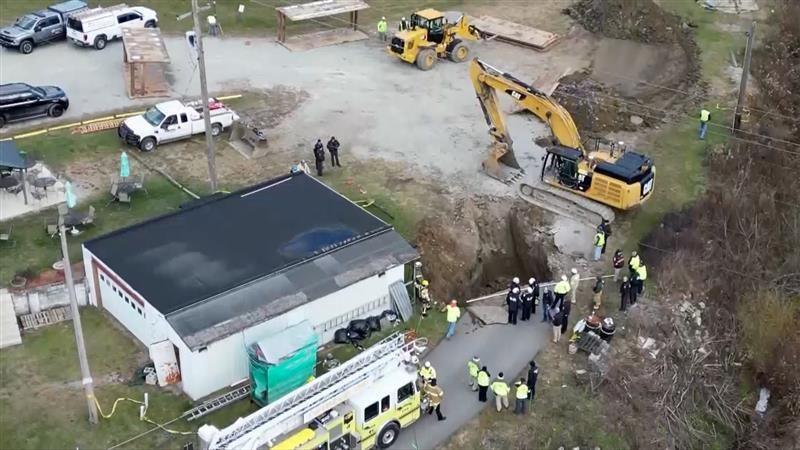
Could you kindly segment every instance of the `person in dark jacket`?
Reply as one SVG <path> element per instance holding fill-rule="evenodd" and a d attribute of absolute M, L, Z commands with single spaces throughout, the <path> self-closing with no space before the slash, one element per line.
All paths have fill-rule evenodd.
<path fill-rule="evenodd" d="M 569 315 L 571 311 L 571 307 L 572 303 L 568 301 L 564 301 L 563 306 L 561 310 L 562 319 L 561 328 L 561 334 L 564 335 L 567 331 Z"/>
<path fill-rule="evenodd" d="M 516 325 L 517 323 L 517 317 L 519 306 L 520 301 L 519 288 L 514 286 L 507 295 L 506 302 L 507 300 L 508 316 L 508 323 Z"/>
<path fill-rule="evenodd" d="M 629 306 L 636 304 L 638 299 L 638 291 L 637 284 L 638 280 L 637 279 L 638 275 L 635 271 L 631 276 L 629 281 L 630 285 L 629 296 Z"/>
<path fill-rule="evenodd" d="M 626 276 L 622 278 L 622 283 L 620 286 L 620 307 L 619 311 L 626 311 L 628 305 L 630 301 L 632 288 L 631 284 Z"/>
<path fill-rule="evenodd" d="M 624 265 L 625 261 L 624 255 L 621 249 L 617 249 L 614 254 L 612 258 L 612 262 L 614 271 L 614 280 L 616 283 L 619 279 L 620 273 Z"/>
<path fill-rule="evenodd" d="M 522 310 L 521 313 L 521 321 L 527 321 L 530 319 L 532 306 L 533 306 L 533 298 L 532 294 L 533 290 L 530 286 L 526 288 L 524 288 L 520 295 L 520 301 Z"/>
<path fill-rule="evenodd" d="M 314 154 L 317 173 L 318 176 L 323 176 L 323 168 L 324 164 L 325 156 L 323 145 L 319 138 L 314 147 Z"/>
<path fill-rule="evenodd" d="M 338 153 L 340 145 L 339 141 L 333 136 L 332 136 L 327 144 L 327 148 L 330 153 L 331 159 L 331 163 L 332 167 L 341 167 L 339 160 Z"/>
<path fill-rule="evenodd" d="M 551 290 L 546 287 L 543 294 L 542 301 L 542 312 L 543 310 L 542 322 L 546 322 L 550 320 L 549 311 L 551 307 L 555 300 L 554 296 Z"/>
<path fill-rule="evenodd" d="M 520 280 L 518 277 L 514 277 L 509 284 L 509 291 L 511 291 L 515 288 L 520 288 Z"/>
<path fill-rule="evenodd" d="M 529 395 L 528 393 L 529 400 L 533 401 L 535 397 L 535 389 L 538 377 L 538 367 L 535 361 L 531 359 L 529 366 L 527 377 L 527 383 L 529 390 Z"/>
<path fill-rule="evenodd" d="M 490 379 L 491 375 L 488 371 L 487 366 L 483 366 L 480 370 L 477 377 L 478 391 L 478 398 L 480 402 L 487 402 L 487 394 L 490 383 Z"/>
<path fill-rule="evenodd" d="M 596 311 L 599 309 L 602 303 L 602 294 L 604 287 L 604 283 L 601 276 L 596 276 L 596 281 L 594 286 L 592 290 L 593 292 L 593 310 Z"/>
<path fill-rule="evenodd" d="M 529 287 L 531 288 L 532 292 L 531 291 L 532 301 L 531 312 L 535 317 L 536 311 L 536 307 L 539 302 L 540 291 L 538 282 L 535 278 L 531 277 L 529 280 Z"/>
<path fill-rule="evenodd" d="M 605 237 L 602 247 L 601 254 L 605 254 L 608 241 L 612 233 L 611 225 L 609 221 L 605 219 L 602 219 L 601 224 L 598 225 L 597 230 L 603 233 Z"/>

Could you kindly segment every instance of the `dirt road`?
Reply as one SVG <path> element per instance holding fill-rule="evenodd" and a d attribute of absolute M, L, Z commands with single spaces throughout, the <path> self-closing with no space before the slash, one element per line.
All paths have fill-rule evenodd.
<path fill-rule="evenodd" d="M 467 75 L 467 65 L 441 61 L 434 70 L 424 72 L 387 55 L 378 42 L 365 41 L 293 53 L 267 39 L 207 39 L 206 45 L 209 86 L 212 93 L 267 89 L 282 86 L 306 92 L 309 97 L 270 132 L 271 146 L 284 149 L 296 148 L 306 157 L 316 138 L 336 135 L 346 153 L 365 159 L 375 158 L 404 162 L 449 185 L 473 192 L 502 193 L 505 187 L 485 177 L 476 177 L 489 140 L 485 123 Z M 0 50 L 0 76 L 5 82 L 24 81 L 33 84 L 55 84 L 63 87 L 70 97 L 71 106 L 64 119 L 77 119 L 137 105 L 151 104 L 155 100 L 133 101 L 126 96 L 122 76 L 122 45 L 115 41 L 102 51 L 78 48 L 66 43 L 42 47 L 30 55 Z M 510 72 L 531 80 L 550 70 L 581 69 L 593 43 L 580 37 L 544 54 L 495 42 L 475 44 L 473 53 Z M 197 95 L 199 88 L 198 76 L 191 62 L 183 39 L 168 36 L 165 40 L 171 58 L 170 75 L 174 97 Z M 540 122 L 514 116 L 510 120 L 515 141 L 522 160 L 538 161 L 538 156 L 525 154 L 534 150 L 531 137 L 549 133 Z"/>

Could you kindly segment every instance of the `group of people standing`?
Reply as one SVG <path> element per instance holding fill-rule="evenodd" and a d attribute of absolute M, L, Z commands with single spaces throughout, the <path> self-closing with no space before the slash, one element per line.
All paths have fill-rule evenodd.
<path fill-rule="evenodd" d="M 325 159 L 325 151 L 322 142 L 319 138 L 314 147 L 313 152 L 315 159 L 316 170 L 318 176 L 323 176 L 324 163 Z M 339 141 L 333 136 L 332 136 L 326 145 L 327 149 L 330 154 L 331 163 L 331 167 L 341 167 L 338 154 L 340 145 Z"/>
<path fill-rule="evenodd" d="M 478 391 L 478 401 L 483 402 L 488 402 L 488 392 L 491 391 L 495 398 L 496 408 L 498 412 L 509 408 L 509 401 L 508 397 L 512 390 L 506 381 L 503 372 L 499 372 L 496 378 L 492 382 L 490 372 L 486 365 L 482 365 L 479 357 L 475 355 L 467 364 L 469 384 L 473 391 Z M 514 383 L 514 391 L 515 403 L 514 414 L 525 414 L 528 402 L 532 402 L 535 396 L 535 389 L 538 378 L 538 367 L 533 359 L 529 364 L 527 378 L 521 378 Z"/>
<path fill-rule="evenodd" d="M 644 292 L 644 284 L 647 278 L 647 268 L 644 262 L 635 250 L 633 251 L 628 261 L 629 276 L 622 276 L 620 287 L 620 311 L 626 311 L 628 307 L 636 303 L 638 299 Z M 614 280 L 619 281 L 621 272 L 625 263 L 624 253 L 618 248 L 613 257 L 612 262 L 614 269 Z"/>

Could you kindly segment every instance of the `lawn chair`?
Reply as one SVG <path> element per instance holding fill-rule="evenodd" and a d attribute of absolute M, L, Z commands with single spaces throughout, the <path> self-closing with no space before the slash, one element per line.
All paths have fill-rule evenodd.
<path fill-rule="evenodd" d="M 45 220 L 45 225 L 46 233 L 52 238 L 59 234 L 59 230 L 57 222 L 53 222 L 46 219 Z"/>
<path fill-rule="evenodd" d="M 106 205 L 107 208 L 111 203 L 112 203 L 117 200 L 118 200 L 118 184 L 116 181 L 112 181 L 111 190 L 110 188 L 110 193 L 112 197 Z"/>
<path fill-rule="evenodd" d="M 149 197 L 149 193 L 146 188 L 144 182 L 145 175 L 144 174 L 140 174 L 138 183 L 137 184 L 138 188 L 144 191 L 147 196 Z"/>
<path fill-rule="evenodd" d="M 7 192 L 15 195 L 15 196 L 22 192 L 23 188 L 22 184 L 21 183 L 6 189 Z"/>
<path fill-rule="evenodd" d="M 126 192 L 119 192 L 117 196 L 117 198 L 120 203 L 124 203 L 128 204 L 129 209 L 131 206 L 131 199 L 130 195 Z"/>
<path fill-rule="evenodd" d="M 31 191 L 31 195 L 34 199 L 39 200 L 41 200 L 46 197 L 46 193 L 43 192 L 37 188 L 35 188 L 35 189 Z"/>
<path fill-rule="evenodd" d="M 82 220 L 82 224 L 84 225 L 88 225 L 93 224 L 96 214 L 96 210 L 94 206 L 90 206 L 88 215 Z"/>
<path fill-rule="evenodd" d="M 13 224 L 10 224 L 7 232 L 5 233 L 0 233 L 0 244 L 14 246 L 16 242 L 15 241 L 11 239 L 13 227 Z"/>

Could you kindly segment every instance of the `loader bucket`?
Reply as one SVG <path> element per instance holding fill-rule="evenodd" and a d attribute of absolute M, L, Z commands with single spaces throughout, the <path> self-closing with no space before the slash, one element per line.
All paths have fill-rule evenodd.
<path fill-rule="evenodd" d="M 233 124 L 229 141 L 229 145 L 238 151 L 247 158 L 258 157 L 263 156 L 266 152 L 268 144 L 267 139 L 263 132 L 252 122 L 247 120 L 239 120 Z"/>

